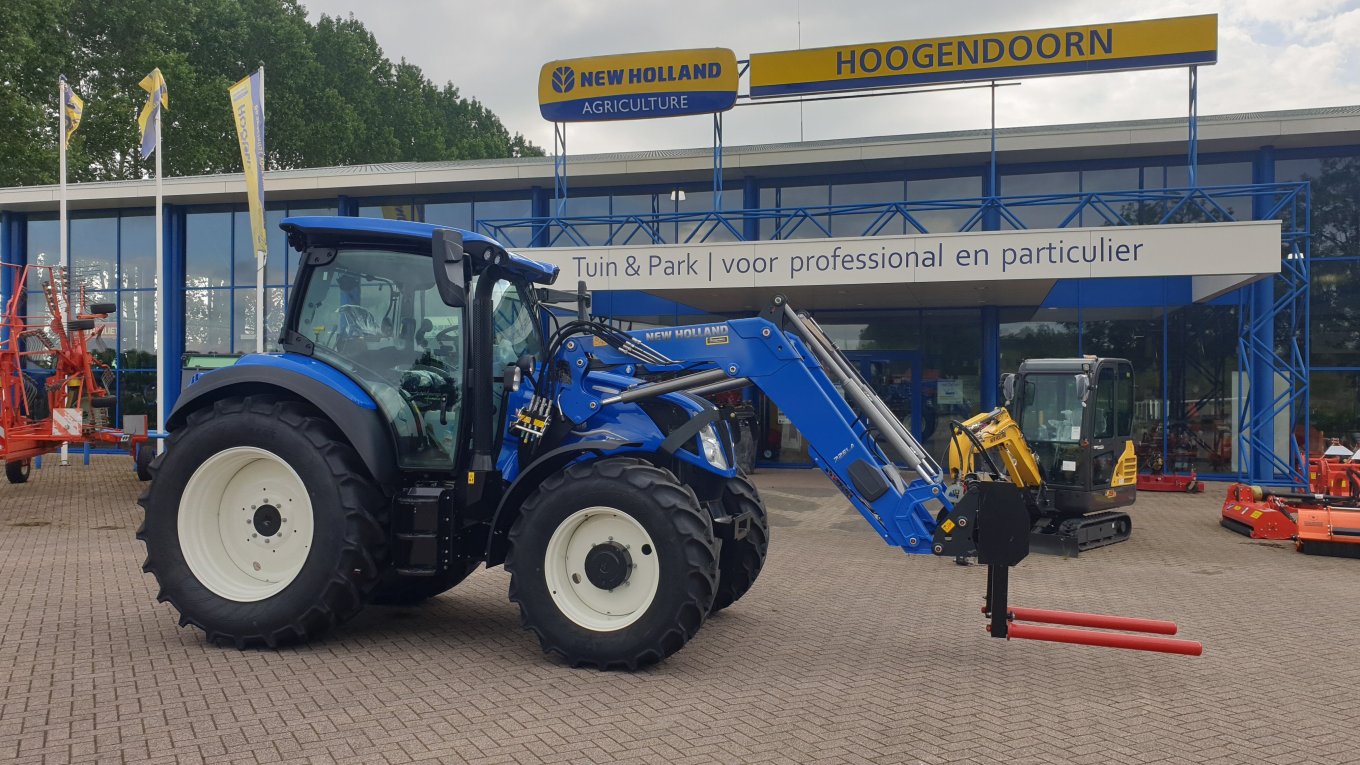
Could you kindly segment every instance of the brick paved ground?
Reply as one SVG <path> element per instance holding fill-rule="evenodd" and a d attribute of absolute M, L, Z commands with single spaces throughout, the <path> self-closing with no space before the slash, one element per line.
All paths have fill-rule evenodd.
<path fill-rule="evenodd" d="M 1360 611 L 1360 560 L 1307 557 L 1282 544 L 1252 543 L 1217 526 L 1221 485 L 1200 496 L 1143 495 L 1133 541 L 1074 560 L 1032 557 L 1016 572 L 1016 604 L 1112 611 L 1178 619 L 1185 635 L 1207 643 L 1199 659 L 985 638 L 978 610 L 984 572 L 932 558 L 910 558 L 886 548 L 818 473 L 767 472 L 758 477 L 776 524 L 770 565 L 748 598 L 708 623 L 695 641 L 659 667 L 633 675 L 567 669 L 543 657 L 506 600 L 503 571 L 482 572 L 422 609 L 371 609 L 324 643 L 283 651 L 239 651 L 206 646 L 198 632 L 177 628 L 170 607 L 154 603 L 154 582 L 140 572 L 138 488 L 123 459 L 102 458 L 94 466 L 36 471 L 29 485 L 0 487 L 0 762 L 639 762 L 695 762 L 1335 763 L 1360 761 L 1360 664 L 1355 660 Z"/>

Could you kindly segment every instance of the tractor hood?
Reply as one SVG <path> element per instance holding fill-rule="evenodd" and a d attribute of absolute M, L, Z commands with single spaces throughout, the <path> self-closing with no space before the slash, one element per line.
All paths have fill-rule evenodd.
<path fill-rule="evenodd" d="M 543 284 L 551 284 L 556 280 L 559 270 L 557 266 L 543 263 L 507 250 L 496 240 L 471 231 L 416 222 L 341 216 L 302 216 L 285 218 L 279 226 L 289 234 L 289 242 L 297 249 L 305 248 L 308 242 L 318 239 L 372 243 L 396 239 L 431 247 L 434 231 L 441 228 L 457 231 L 462 235 L 465 250 L 472 254 L 478 254 L 488 247 L 505 253 L 509 257 L 504 267 L 528 281 Z"/>

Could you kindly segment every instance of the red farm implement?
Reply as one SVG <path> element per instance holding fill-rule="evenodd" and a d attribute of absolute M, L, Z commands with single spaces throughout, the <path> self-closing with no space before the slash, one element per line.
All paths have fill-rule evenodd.
<path fill-rule="evenodd" d="M 106 326 L 99 323 L 117 308 L 111 303 L 87 303 L 84 288 L 78 290 L 74 312 L 67 313 L 68 290 L 65 270 L 55 266 L 14 266 L 13 288 L 0 326 L 0 451 L 10 483 L 26 482 L 33 459 L 68 446 L 110 445 L 126 449 L 137 459 L 138 476 L 145 479 L 151 454 L 145 434 L 132 435 L 110 426 L 109 419 L 116 402 L 105 381 L 113 371 L 90 352 L 90 343 L 102 334 Z M 41 294 L 47 314 L 25 315 L 25 296 Z"/>

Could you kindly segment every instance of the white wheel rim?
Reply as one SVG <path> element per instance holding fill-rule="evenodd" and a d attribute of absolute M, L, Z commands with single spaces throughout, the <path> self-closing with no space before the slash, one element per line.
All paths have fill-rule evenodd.
<path fill-rule="evenodd" d="M 650 536 L 640 523 L 630 515 L 610 507 L 590 507 L 572 514 L 555 529 L 546 548 L 544 571 L 550 595 L 561 613 L 578 626 L 600 632 L 614 631 L 631 625 L 646 613 L 656 594 L 660 578 L 659 556 Z M 611 542 L 620 545 L 627 551 L 631 564 L 626 581 L 611 590 L 602 589 L 591 582 L 585 571 L 586 556 L 595 546 Z"/>
<path fill-rule="evenodd" d="M 178 536 L 184 559 L 198 582 L 217 595 L 236 602 L 255 602 L 272 596 L 286 588 L 302 569 L 312 544 L 314 527 L 312 505 L 305 486 L 293 468 L 272 452 L 254 447 L 232 447 L 217 453 L 202 463 L 190 478 L 182 494 L 178 514 Z"/>

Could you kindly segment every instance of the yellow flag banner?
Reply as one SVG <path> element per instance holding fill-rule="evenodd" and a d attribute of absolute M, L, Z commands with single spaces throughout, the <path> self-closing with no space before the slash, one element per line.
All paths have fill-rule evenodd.
<path fill-rule="evenodd" d="M 263 260 L 267 252 L 264 203 L 264 166 L 265 162 L 263 80 L 263 67 L 229 88 L 233 116 L 236 127 L 246 182 L 249 214 L 251 223 L 253 245 L 258 258 L 257 267 L 263 267 Z"/>
<path fill-rule="evenodd" d="M 138 120 L 141 138 L 141 155 L 145 160 L 156 148 L 159 136 L 155 117 L 160 110 L 168 108 L 168 94 L 166 82 L 159 68 L 155 68 L 139 83 L 140 87 L 148 93 L 148 99 L 139 113 Z"/>

